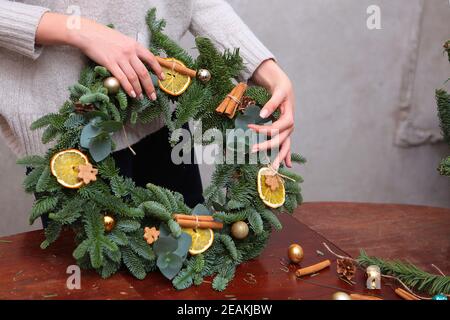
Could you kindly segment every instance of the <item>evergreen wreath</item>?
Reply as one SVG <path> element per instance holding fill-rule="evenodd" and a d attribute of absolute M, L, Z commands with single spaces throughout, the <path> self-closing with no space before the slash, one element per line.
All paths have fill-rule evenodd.
<path fill-rule="evenodd" d="M 156 55 L 164 54 L 183 62 L 188 68 L 209 70 L 212 77 L 205 83 L 194 78 L 185 92 L 179 96 L 171 96 L 156 86 L 157 100 L 152 101 L 146 97 L 142 100 L 129 98 L 120 88 L 116 94 L 108 91 L 103 81 L 111 76 L 108 70 L 91 62 L 82 70 L 79 82 L 70 87 L 70 96 L 57 113 L 47 114 L 33 123 L 31 129 L 43 129 L 42 143 L 54 142 L 45 156 L 27 156 L 17 162 L 31 169 L 24 181 L 25 192 L 36 194 L 30 217 L 31 224 L 42 215 L 48 214 L 49 221 L 41 247 L 45 249 L 57 239 L 62 229 L 66 227 L 74 230 L 77 246 L 72 255 L 82 268 L 94 269 L 105 279 L 124 266 L 138 279 L 144 279 L 148 273 L 157 270 L 171 280 L 175 288 L 182 289 L 201 284 L 204 277 L 215 275 L 212 285 L 215 290 L 223 291 L 234 276 L 236 267 L 242 262 L 257 257 L 264 248 L 273 228 L 282 229 L 276 214 L 280 212 L 292 212 L 302 201 L 299 184 L 303 181 L 300 176 L 281 167 L 278 174 L 285 176 L 285 204 L 276 210 L 268 208 L 259 197 L 257 182 L 259 169 L 265 164 L 217 164 L 210 184 L 204 191 L 205 203 L 192 209 L 184 203 L 182 195 L 152 184 L 144 188 L 136 186 L 132 179 L 121 176 L 110 153 L 114 150 L 113 133 L 123 129 L 125 123 L 149 123 L 161 116 L 172 133 L 190 120 L 202 120 L 202 130 L 215 129 L 226 139 L 226 130 L 244 124 L 260 122 L 253 109 L 259 110 L 270 98 L 270 94 L 263 88 L 255 86 L 246 89 L 246 95 L 254 104 L 245 111 L 239 110 L 236 120 L 218 114 L 215 110 L 234 86 L 234 80 L 244 66 L 237 48 L 220 53 L 208 38 L 198 37 L 195 42 L 200 55 L 195 59 L 164 33 L 165 21 L 156 19 L 156 9 L 151 9 L 147 14 L 146 20 L 151 36 L 150 50 Z M 77 189 L 64 188 L 52 174 L 50 164 L 56 153 L 72 149 L 82 152 L 94 166 L 99 175 Z M 197 216 L 206 215 L 223 224 L 223 228 L 214 232 L 213 243 L 205 252 L 194 255 L 187 254 L 192 240 L 182 229 L 174 217 L 175 213 Z M 246 221 L 251 226 L 248 235 L 243 239 L 232 238 L 232 223 Z M 291 160 L 304 164 L 304 158 L 294 153 Z M 143 239 L 147 232 L 153 237 L 153 245 Z M 113 224 L 105 225 L 105 215 L 113 219 Z M 178 143 L 177 135 L 172 135 L 171 144 Z M 171 112 L 171 101 L 176 105 L 175 113 Z M 279 114 L 275 113 L 270 120 L 276 120 Z"/>

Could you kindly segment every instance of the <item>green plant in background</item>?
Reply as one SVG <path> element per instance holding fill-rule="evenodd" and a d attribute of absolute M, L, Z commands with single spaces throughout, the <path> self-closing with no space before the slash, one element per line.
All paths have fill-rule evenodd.
<path fill-rule="evenodd" d="M 438 115 L 440 120 L 440 124 L 444 139 L 445 142 L 450 145 L 450 94 L 446 90 L 442 89 L 438 89 L 436 92 L 436 97 L 438 109 Z M 441 175 L 450 176 L 450 156 L 443 159 L 438 169 Z M 444 48 L 447 53 L 449 61 L 450 63 L 450 40 L 444 44 Z M 450 79 L 445 82 L 447 83 Z"/>

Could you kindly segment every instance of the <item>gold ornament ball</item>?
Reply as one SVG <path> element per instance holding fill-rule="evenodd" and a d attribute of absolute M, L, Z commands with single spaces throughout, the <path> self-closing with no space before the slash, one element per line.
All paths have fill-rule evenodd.
<path fill-rule="evenodd" d="M 113 217 L 109 215 L 105 215 L 103 218 L 104 227 L 107 232 L 110 232 L 115 226 L 115 222 L 116 224 L 114 217 Z"/>
<path fill-rule="evenodd" d="M 241 240 L 247 237 L 249 232 L 249 228 L 247 224 L 243 221 L 238 221 L 232 224 L 231 233 L 234 238 L 237 239 Z"/>
<path fill-rule="evenodd" d="M 288 252 L 288 256 L 289 260 L 293 263 L 300 263 L 304 256 L 304 252 L 302 247 L 300 245 L 296 244 L 291 244 L 289 247 Z"/>
<path fill-rule="evenodd" d="M 118 93 L 121 86 L 120 87 L 120 83 L 118 79 L 114 77 L 107 77 L 103 82 L 104 87 L 108 90 L 108 94 L 114 94 Z"/>
<path fill-rule="evenodd" d="M 352 300 L 350 296 L 347 293 L 343 292 L 335 292 L 332 296 L 332 300 Z"/>
<path fill-rule="evenodd" d="M 209 70 L 205 69 L 199 69 L 197 72 L 197 78 L 202 82 L 208 82 L 211 78 L 211 74 Z"/>

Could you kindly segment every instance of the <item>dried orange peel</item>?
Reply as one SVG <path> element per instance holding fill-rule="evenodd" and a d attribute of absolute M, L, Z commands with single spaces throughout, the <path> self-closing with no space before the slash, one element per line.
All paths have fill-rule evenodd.
<path fill-rule="evenodd" d="M 84 184 L 82 180 L 80 180 L 78 176 L 79 172 L 79 165 L 85 165 L 89 163 L 88 157 L 78 150 L 74 149 L 70 149 L 59 152 L 53 156 L 50 162 L 50 166 L 51 172 L 56 178 L 58 182 L 62 185 L 67 188 L 75 189 L 80 188 Z"/>
<path fill-rule="evenodd" d="M 283 206 L 286 197 L 285 192 L 284 181 L 272 168 L 264 167 L 259 170 L 258 175 L 257 182 L 258 192 L 261 199 L 265 204 L 271 208 L 275 209 Z"/>
<path fill-rule="evenodd" d="M 189 252 L 192 256 L 193 255 L 199 254 L 204 252 L 213 244 L 214 238 L 214 233 L 212 229 L 204 229 L 182 228 L 182 231 L 190 235 L 192 239 L 192 243 Z"/>
<path fill-rule="evenodd" d="M 173 96 L 177 96 L 181 95 L 185 91 L 186 91 L 189 86 L 191 82 L 191 78 L 187 75 L 177 72 L 173 66 L 173 68 L 169 68 L 162 66 L 161 67 L 165 76 L 164 80 L 159 80 L 158 83 L 161 90 L 168 94 Z M 184 67 L 186 66 L 180 61 L 176 59 L 172 58 L 164 58 L 164 60 L 177 64 L 181 65 Z"/>

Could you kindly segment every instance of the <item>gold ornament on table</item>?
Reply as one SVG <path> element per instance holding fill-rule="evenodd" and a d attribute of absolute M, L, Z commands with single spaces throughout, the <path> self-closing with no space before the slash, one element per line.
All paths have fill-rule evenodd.
<path fill-rule="evenodd" d="M 352 298 L 347 293 L 343 292 L 335 292 L 332 296 L 332 300 L 352 300 Z"/>
<path fill-rule="evenodd" d="M 91 163 L 86 163 L 86 164 L 78 166 L 78 178 L 85 184 L 87 184 L 93 181 L 97 181 L 96 176 L 98 173 L 98 169 L 94 168 Z"/>
<path fill-rule="evenodd" d="M 109 232 L 113 230 L 115 226 L 116 222 L 113 216 L 109 215 L 104 215 L 103 219 L 103 223 L 104 225 L 105 231 Z"/>
<path fill-rule="evenodd" d="M 288 249 L 288 257 L 291 262 L 296 264 L 301 262 L 304 256 L 304 252 L 302 247 L 300 245 L 296 244 L 291 244 Z"/>
<path fill-rule="evenodd" d="M 240 240 L 244 239 L 248 236 L 249 232 L 249 228 L 246 222 L 242 221 L 238 221 L 234 223 L 233 224 L 231 228 L 231 233 L 234 238 Z"/>
<path fill-rule="evenodd" d="M 367 275 L 367 280 L 366 284 L 367 288 L 368 289 L 372 290 L 381 289 L 381 271 L 378 265 L 372 265 L 367 267 L 366 271 Z"/>
<path fill-rule="evenodd" d="M 351 281 L 352 281 L 355 275 L 357 267 L 355 262 L 352 258 L 342 257 L 344 258 L 337 259 L 337 272 L 340 277 L 346 280 Z"/>
<path fill-rule="evenodd" d="M 111 77 L 106 78 L 103 82 L 104 87 L 108 90 L 108 94 L 115 94 L 119 92 L 121 86 L 119 80 L 116 78 L 111 76 Z"/>
<path fill-rule="evenodd" d="M 144 232 L 144 238 L 149 245 L 153 244 L 159 237 L 160 233 L 161 232 L 154 227 L 150 228 L 149 227 L 145 227 Z"/>

